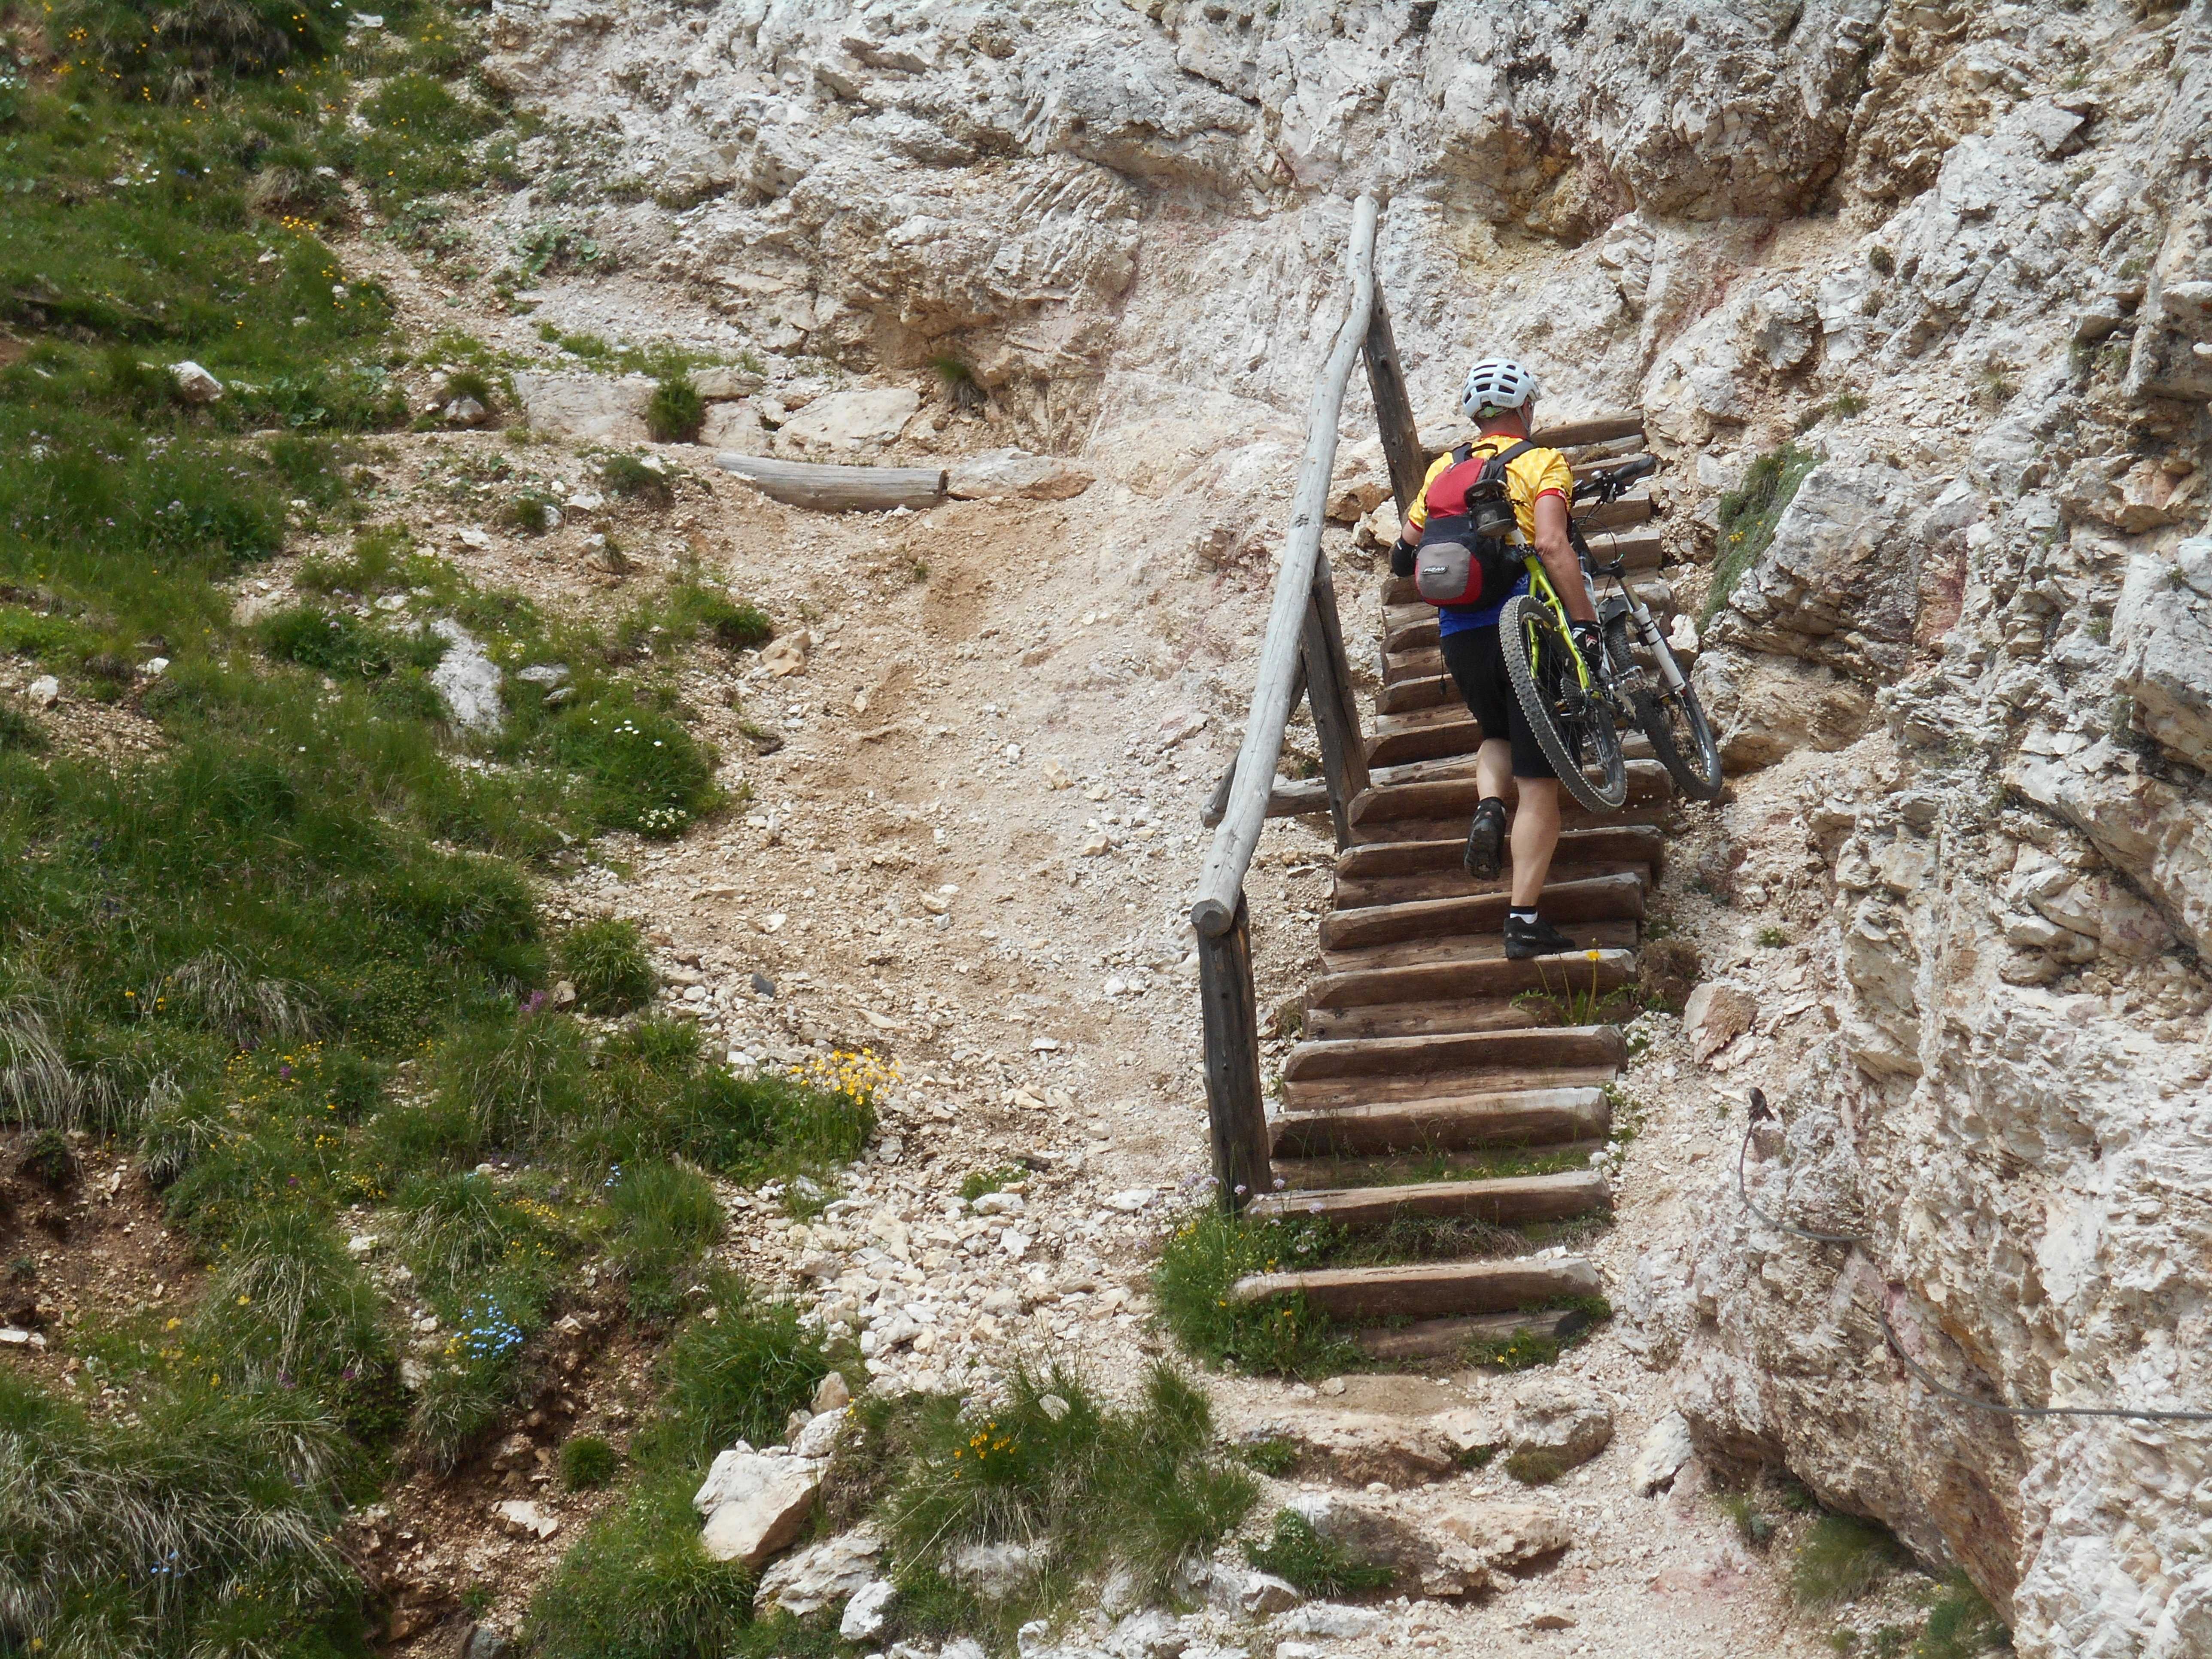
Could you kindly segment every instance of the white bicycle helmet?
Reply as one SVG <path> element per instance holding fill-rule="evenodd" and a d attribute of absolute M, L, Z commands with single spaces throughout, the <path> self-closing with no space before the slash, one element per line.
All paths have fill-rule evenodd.
<path fill-rule="evenodd" d="M 1540 386 L 1534 374 L 1511 359 L 1486 358 L 1474 364 L 1463 386 L 1462 405 L 1463 414 L 1470 420 L 1483 421 L 1510 410 L 1522 408 L 1540 395 Z"/>

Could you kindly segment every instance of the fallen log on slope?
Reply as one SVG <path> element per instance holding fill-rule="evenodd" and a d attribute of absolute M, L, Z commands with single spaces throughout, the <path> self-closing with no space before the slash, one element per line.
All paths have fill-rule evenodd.
<path fill-rule="evenodd" d="M 943 469 L 856 466 L 799 463 L 726 452 L 716 454 L 714 465 L 750 483 L 774 500 L 819 512 L 886 511 L 902 507 L 920 511 L 945 500 L 946 474 Z"/>

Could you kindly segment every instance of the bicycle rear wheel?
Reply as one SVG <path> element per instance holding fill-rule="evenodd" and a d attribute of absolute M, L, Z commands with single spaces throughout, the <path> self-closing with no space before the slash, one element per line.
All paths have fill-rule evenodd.
<path fill-rule="evenodd" d="M 1644 689 L 1632 695 L 1632 704 L 1638 725 L 1650 739 L 1655 755 L 1674 779 L 1683 796 L 1705 803 L 1719 799 L 1724 782 L 1717 743 L 1694 689 L 1686 684 L 1679 692 Z"/>
<path fill-rule="evenodd" d="M 1626 767 L 1612 708 L 1604 696 L 1584 690 L 1573 669 L 1573 647 L 1552 611 L 1530 594 L 1509 598 L 1499 615 L 1500 645 L 1510 683 L 1539 744 L 1568 794 L 1592 813 L 1608 814 L 1621 808 L 1626 795 Z"/>

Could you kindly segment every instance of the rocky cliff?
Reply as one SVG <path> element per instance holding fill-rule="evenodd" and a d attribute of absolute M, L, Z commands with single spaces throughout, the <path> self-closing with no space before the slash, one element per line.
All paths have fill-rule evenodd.
<path fill-rule="evenodd" d="M 1931 1560 L 1955 1559 L 2013 1620 L 2023 1653 L 2172 1659 L 2212 1651 L 2211 1500 L 2202 1429 L 2106 1419 L 2013 1419 L 1930 1398 L 1886 1352 L 1877 1308 L 1929 1370 L 1977 1398 L 2027 1403 L 2212 1403 L 2205 1289 L 2212 1273 L 2212 991 L 2199 962 L 2212 929 L 2212 544 L 2198 539 L 2212 380 L 2212 15 L 2116 0 L 2027 5 L 1782 0 L 1375 3 L 908 4 L 757 0 L 700 6 L 498 0 L 487 82 L 551 118 L 507 228 L 575 222 L 632 270 L 688 289 L 775 366 L 817 357 L 860 376 L 971 383 L 1024 443 L 1075 453 L 1131 495 L 1242 511 L 1276 489 L 1333 318 L 1350 195 L 1387 195 L 1382 273 L 1422 414 L 1443 421 L 1470 355 L 1510 349 L 1540 371 L 1559 415 L 1640 401 L 1663 441 L 1669 544 L 1710 590 L 1700 678 L 1743 782 L 1711 882 L 1740 908 L 1808 932 L 1823 1029 L 1805 1065 L 1764 1079 L 1786 1127 L 1753 1151 L 1748 1182 L 1762 1204 L 1865 1247 L 1814 1246 L 1751 1224 L 1717 1176 L 1705 1233 L 1648 1253 L 1632 1299 L 1644 1345 L 1710 1452 L 1786 1463 L 1828 1503 L 1881 1518 Z M 1749 477 L 1782 483 L 1771 543 L 1730 492 Z"/>

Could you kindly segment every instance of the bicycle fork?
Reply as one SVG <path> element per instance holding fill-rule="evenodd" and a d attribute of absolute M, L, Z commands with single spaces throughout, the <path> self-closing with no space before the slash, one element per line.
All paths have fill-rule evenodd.
<path fill-rule="evenodd" d="M 1680 692 L 1687 684 L 1650 608 L 1624 581 L 1619 585 L 1627 605 L 1627 615 L 1637 633 L 1652 655 L 1663 687 L 1669 695 Z"/>

